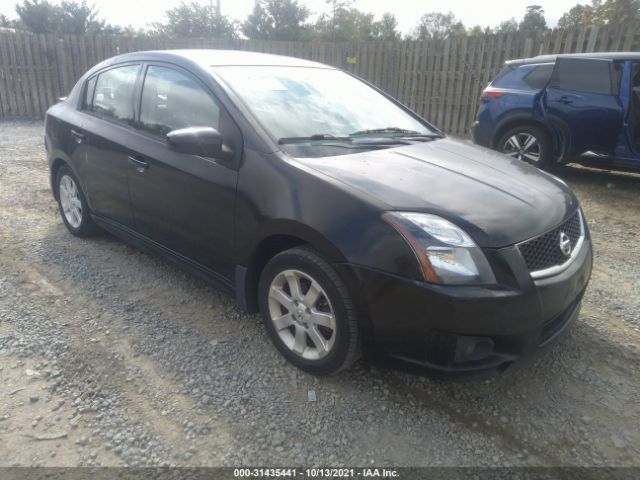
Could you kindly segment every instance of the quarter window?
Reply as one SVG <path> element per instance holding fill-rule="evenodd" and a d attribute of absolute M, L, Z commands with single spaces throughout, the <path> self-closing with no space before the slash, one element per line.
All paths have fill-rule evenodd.
<path fill-rule="evenodd" d="M 515 69 L 501 72 L 497 78 L 492 82 L 492 86 L 509 89 L 524 90 L 540 90 L 545 87 L 551 75 L 553 64 L 532 64 L 530 65 L 522 65 Z"/>
<path fill-rule="evenodd" d="M 536 67 L 528 73 L 523 77 L 524 82 L 530 87 L 535 90 L 540 90 L 545 87 L 549 80 L 551 76 L 553 69 L 553 64 L 544 64 Z"/>
<path fill-rule="evenodd" d="M 134 94 L 136 78 L 139 70 L 139 65 L 129 65 L 108 70 L 100 74 L 96 79 L 92 102 L 88 103 L 88 109 L 102 116 L 127 123 L 131 123 L 134 118 Z M 91 79 L 88 85 L 87 93 L 90 94 L 91 90 Z"/>
<path fill-rule="evenodd" d="M 150 66 L 147 71 L 143 88 L 140 118 L 140 124 L 141 128 L 152 133 L 164 135 L 173 130 L 189 127 L 208 127 L 219 128 L 219 108 L 212 98 L 199 83 L 187 75 L 170 68 L 155 66 Z"/>

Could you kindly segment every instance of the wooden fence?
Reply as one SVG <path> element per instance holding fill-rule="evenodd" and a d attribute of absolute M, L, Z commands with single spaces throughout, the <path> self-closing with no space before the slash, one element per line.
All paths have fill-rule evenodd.
<path fill-rule="evenodd" d="M 447 40 L 348 43 L 286 42 L 214 39 L 181 39 L 158 37 L 135 37 L 104 35 L 69 36 L 0 32 L 0 119 L 38 119 L 61 96 L 66 96 L 79 77 L 93 65 L 111 56 L 132 51 L 179 48 L 219 48 L 267 52 L 305 58 L 336 66 L 355 73 L 386 91 L 445 131 L 453 134 L 464 135 L 473 119 L 482 87 L 498 72 L 505 60 L 549 53 L 560 53 L 637 50 L 640 45 L 640 33 L 634 24 L 627 26 L 610 26 L 548 31 L 532 38 L 518 33 L 461 37 Z"/>

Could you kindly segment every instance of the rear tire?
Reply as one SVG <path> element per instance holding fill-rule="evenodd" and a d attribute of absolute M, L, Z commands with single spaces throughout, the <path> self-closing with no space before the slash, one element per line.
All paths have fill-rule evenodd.
<path fill-rule="evenodd" d="M 61 216 L 64 223 L 69 232 L 78 237 L 86 237 L 94 235 L 98 232 L 98 228 L 91 218 L 89 208 L 86 199 L 79 182 L 70 168 L 66 164 L 57 171 L 55 183 L 55 192 L 58 203 Z"/>
<path fill-rule="evenodd" d="M 554 159 L 551 139 L 547 133 L 542 128 L 528 125 L 521 125 L 511 129 L 502 135 L 497 144 L 497 150 L 507 155 L 531 164 L 539 168 L 548 168 L 554 165 Z"/>
<path fill-rule="evenodd" d="M 260 309 L 266 329 L 276 347 L 287 360 L 300 369 L 315 375 L 330 375 L 347 368 L 359 357 L 359 334 L 355 308 L 346 287 L 334 269 L 313 249 L 306 247 L 296 247 L 278 254 L 267 263 L 261 275 L 258 292 Z"/>

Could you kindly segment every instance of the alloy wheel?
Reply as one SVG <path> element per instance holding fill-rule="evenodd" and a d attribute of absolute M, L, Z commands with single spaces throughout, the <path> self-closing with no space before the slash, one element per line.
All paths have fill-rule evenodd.
<path fill-rule="evenodd" d="M 60 179 L 59 189 L 60 201 L 65 218 L 71 227 L 78 229 L 82 222 L 82 203 L 79 194 L 78 188 L 74 180 L 69 175 L 63 175 Z"/>
<path fill-rule="evenodd" d="M 298 270 L 284 270 L 274 277 L 269 289 L 268 300 L 269 314 L 278 335 L 286 347 L 297 355 L 308 360 L 318 360 L 329 354 L 334 346 L 336 337 L 336 318 L 333 308 L 325 291 L 316 280 L 309 275 Z"/>
<path fill-rule="evenodd" d="M 517 133 L 509 137 L 504 144 L 502 150 L 505 154 L 518 159 L 535 163 L 539 162 L 541 153 L 541 147 L 537 138 L 532 134 L 522 132 L 524 133 Z"/>

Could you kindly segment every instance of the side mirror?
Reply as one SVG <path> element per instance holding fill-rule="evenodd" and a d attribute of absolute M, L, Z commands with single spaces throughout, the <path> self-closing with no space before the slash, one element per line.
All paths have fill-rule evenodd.
<path fill-rule="evenodd" d="M 187 154 L 205 157 L 228 158 L 232 157 L 232 153 L 227 147 L 223 145 L 221 134 L 215 129 L 211 127 L 189 127 L 171 131 L 166 136 L 169 148 L 174 151 Z"/>

